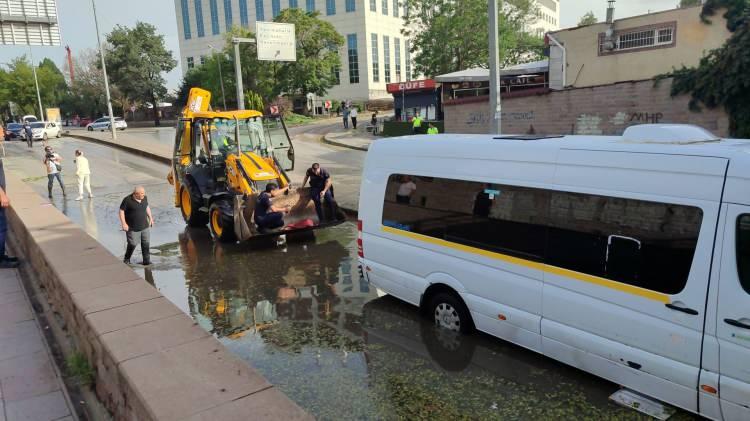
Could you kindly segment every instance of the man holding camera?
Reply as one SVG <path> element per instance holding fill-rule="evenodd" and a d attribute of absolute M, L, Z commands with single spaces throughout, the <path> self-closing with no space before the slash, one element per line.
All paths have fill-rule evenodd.
<path fill-rule="evenodd" d="M 51 147 L 47 146 L 45 149 L 45 157 L 43 161 L 47 169 L 48 183 L 48 197 L 52 199 L 52 189 L 54 180 L 57 179 L 62 191 L 63 196 L 67 196 L 61 175 L 62 167 L 61 163 L 62 159 L 59 154 L 55 153 Z"/>

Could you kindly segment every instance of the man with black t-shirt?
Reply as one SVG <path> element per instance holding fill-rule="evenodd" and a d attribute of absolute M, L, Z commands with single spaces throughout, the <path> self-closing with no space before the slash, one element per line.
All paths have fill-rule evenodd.
<path fill-rule="evenodd" d="M 332 180 L 330 175 L 325 169 L 321 168 L 319 163 L 315 163 L 307 171 L 302 184 L 303 188 L 309 179 L 310 183 L 310 191 L 311 197 L 314 202 L 317 215 L 320 223 L 324 222 L 324 215 L 321 203 L 324 199 L 330 209 L 330 215 L 331 219 L 336 219 L 336 208 L 332 191 Z"/>
<path fill-rule="evenodd" d="M 146 195 L 145 190 L 142 186 L 137 186 L 134 190 L 132 194 L 124 198 L 120 206 L 119 217 L 123 231 L 125 231 L 127 242 L 124 263 L 130 264 L 130 259 L 139 242 L 140 243 L 144 266 L 150 265 L 150 232 L 149 228 L 153 226 L 153 219 Z"/>

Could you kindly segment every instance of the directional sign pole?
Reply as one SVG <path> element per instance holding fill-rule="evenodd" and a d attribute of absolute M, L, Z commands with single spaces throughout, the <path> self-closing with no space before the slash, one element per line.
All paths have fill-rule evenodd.
<path fill-rule="evenodd" d="M 236 79 L 237 95 L 237 102 L 239 110 L 245 110 L 244 97 L 244 93 L 241 70 L 240 51 L 240 43 L 250 43 L 254 44 L 256 41 L 255 39 L 235 37 L 231 39 L 234 46 L 235 66 Z"/>
<path fill-rule="evenodd" d="M 110 121 L 110 127 L 113 140 L 117 140 L 116 130 L 110 94 L 108 78 L 107 74 L 103 48 L 101 43 L 96 10 L 95 0 L 92 0 L 92 5 L 95 23 L 97 39 L 102 65 L 103 74 L 105 86 L 107 104 Z M 153 104 L 155 113 L 157 112 L 158 104 Z"/>
<path fill-rule="evenodd" d="M 45 121 L 45 118 L 42 104 L 37 76 L 36 67 L 34 64 L 34 61 L 31 46 L 29 46 L 29 50 L 31 63 L 35 84 L 37 96 L 40 115 L 40 121 Z"/>

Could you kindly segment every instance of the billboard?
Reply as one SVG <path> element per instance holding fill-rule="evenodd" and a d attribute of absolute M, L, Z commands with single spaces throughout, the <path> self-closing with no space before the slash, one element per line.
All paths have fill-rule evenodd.
<path fill-rule="evenodd" d="M 257 21 L 256 24 L 256 36 L 258 60 L 265 61 L 296 61 L 296 49 L 295 28 L 294 24 L 268 22 Z"/>
<path fill-rule="evenodd" d="M 56 0 L 0 0 L 0 45 L 61 46 L 61 38 L 57 11 Z"/>

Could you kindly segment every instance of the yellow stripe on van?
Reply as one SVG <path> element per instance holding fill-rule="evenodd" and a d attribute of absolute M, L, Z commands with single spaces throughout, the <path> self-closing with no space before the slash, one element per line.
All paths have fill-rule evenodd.
<path fill-rule="evenodd" d="M 574 279 L 638 296 L 648 299 L 664 303 L 670 303 L 670 298 L 668 295 L 639 287 L 571 270 L 490 251 L 485 250 L 470 246 L 451 242 L 436 238 L 420 234 L 385 226 L 381 226 L 382 231 L 391 234 L 397 235 L 419 241 L 452 249 L 498 260 L 508 263 L 514 264 L 556 275 Z"/>

